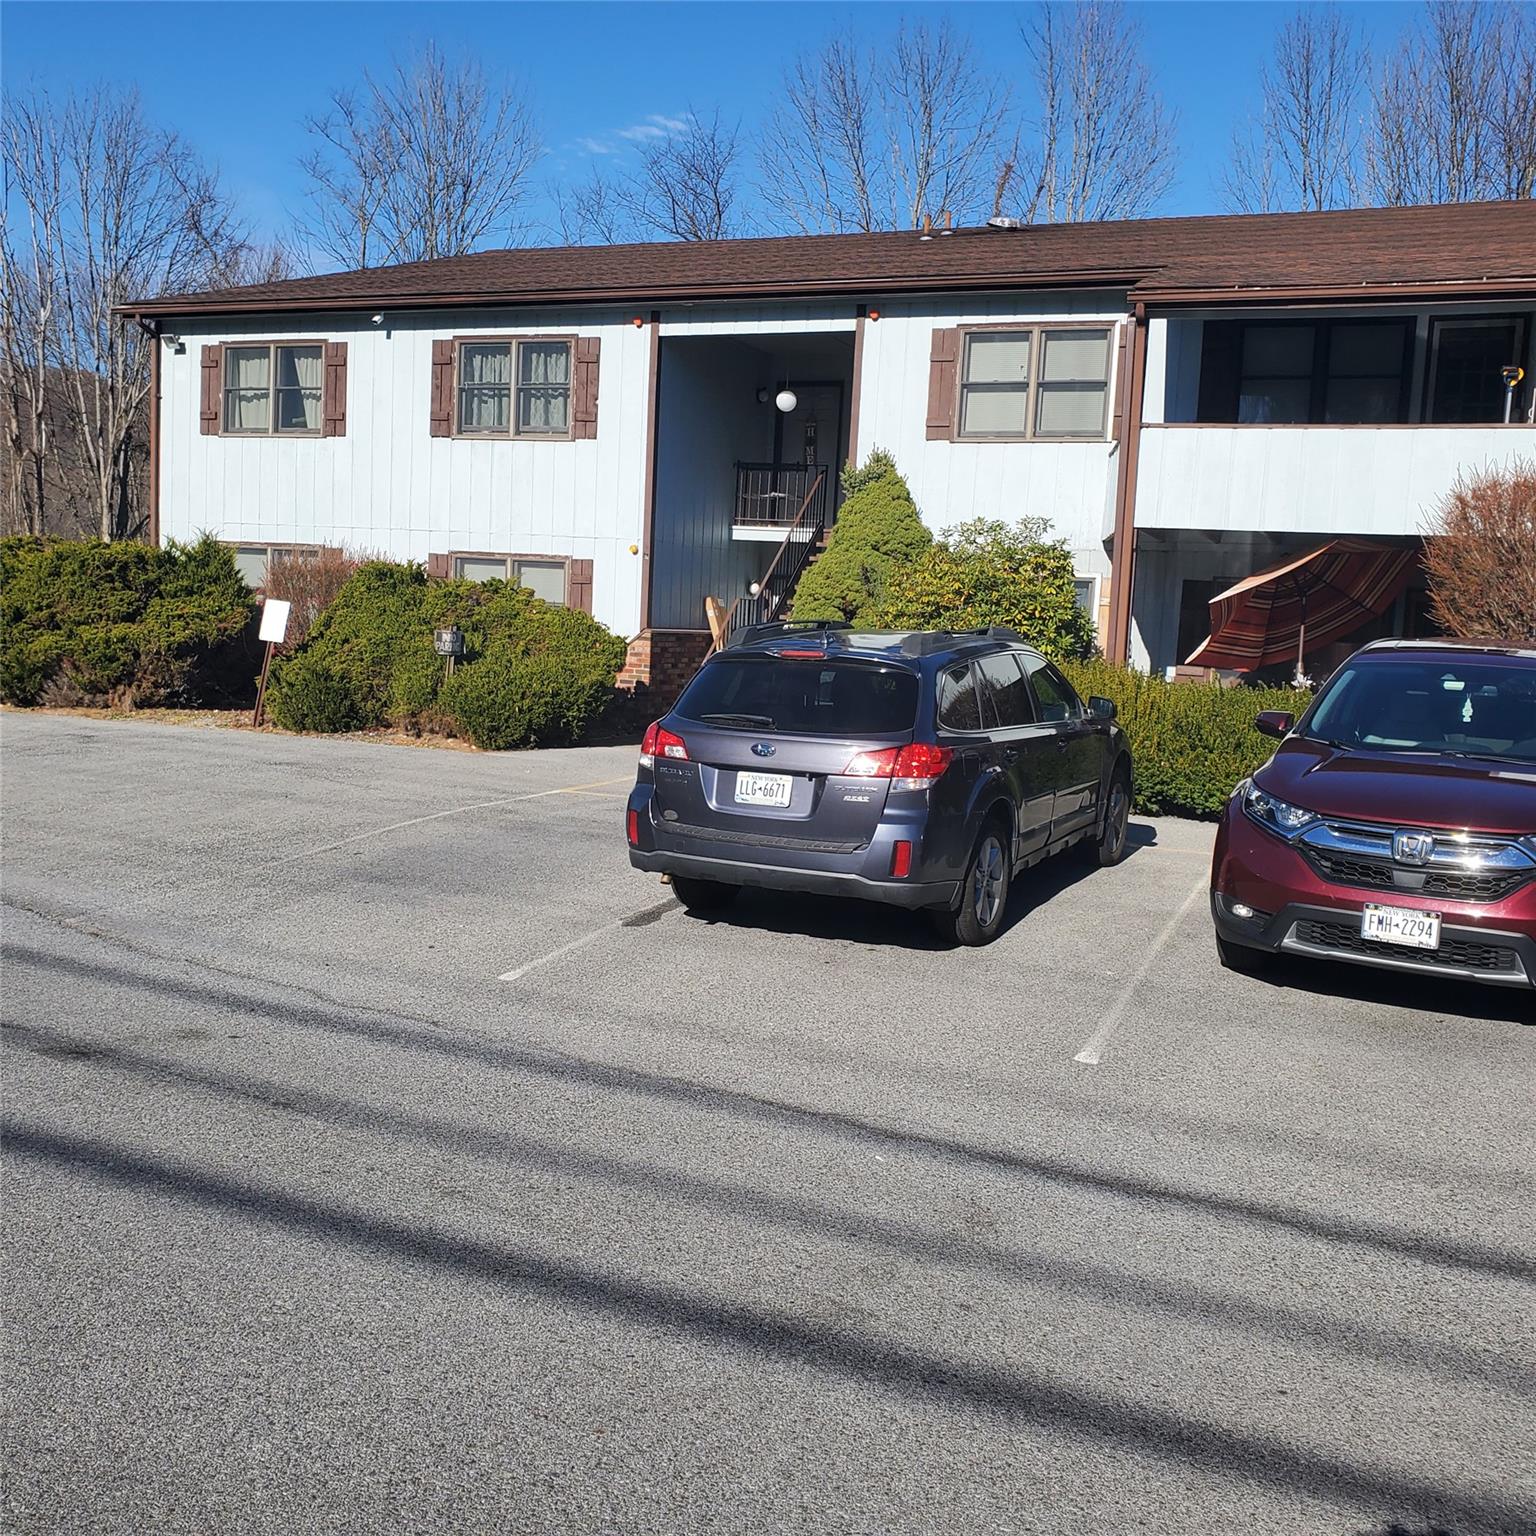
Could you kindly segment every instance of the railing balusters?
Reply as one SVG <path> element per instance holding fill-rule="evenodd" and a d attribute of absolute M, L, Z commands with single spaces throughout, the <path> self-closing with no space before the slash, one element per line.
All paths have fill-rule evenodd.
<path fill-rule="evenodd" d="M 724 644 L 728 645 L 734 635 L 755 624 L 771 622 L 779 617 L 826 527 L 826 469 L 820 468 L 806 493 L 784 539 L 759 584 L 759 592 L 738 597 L 727 615 L 724 627 Z M 771 469 L 777 466 L 752 466 Z"/>
<path fill-rule="evenodd" d="M 794 509 L 801 506 L 816 482 L 826 475 L 826 466 L 793 463 L 737 463 L 737 488 L 734 521 L 736 527 L 789 527 L 794 519 Z"/>

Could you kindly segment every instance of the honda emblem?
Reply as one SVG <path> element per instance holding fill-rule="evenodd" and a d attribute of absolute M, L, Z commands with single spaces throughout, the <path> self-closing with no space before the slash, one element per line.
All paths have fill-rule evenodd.
<path fill-rule="evenodd" d="M 1435 838 L 1428 833 L 1413 831 L 1398 831 L 1393 835 L 1392 850 L 1394 860 L 1403 864 L 1421 866 L 1429 862 L 1435 847 Z"/>

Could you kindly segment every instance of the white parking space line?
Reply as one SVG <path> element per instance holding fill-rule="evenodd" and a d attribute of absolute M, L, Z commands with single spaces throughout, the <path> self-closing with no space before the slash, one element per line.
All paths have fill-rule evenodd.
<path fill-rule="evenodd" d="M 660 920 L 672 912 L 681 910 L 681 904 L 672 897 L 665 901 L 629 914 L 622 918 L 613 920 L 499 976 L 500 981 L 514 982 L 531 972 L 586 946 L 605 936 L 622 928 L 644 926 Z"/>
<path fill-rule="evenodd" d="M 1208 892 L 1209 877 L 1203 872 L 1201 877 L 1159 933 L 1113 1004 L 1103 1017 L 1097 1029 L 1073 1059 L 1077 1063 L 1095 1065 L 1100 1063 L 1109 1040 L 1122 1020 L 1134 995 L 1196 901 Z"/>
<path fill-rule="evenodd" d="M 478 802 L 396 822 L 262 864 L 253 867 L 264 870 L 293 863 L 392 832 L 477 810 L 524 802 L 557 795 L 574 794 L 598 790 L 610 785 L 631 782 L 632 774 L 621 777 L 574 786 L 566 786 Z"/>

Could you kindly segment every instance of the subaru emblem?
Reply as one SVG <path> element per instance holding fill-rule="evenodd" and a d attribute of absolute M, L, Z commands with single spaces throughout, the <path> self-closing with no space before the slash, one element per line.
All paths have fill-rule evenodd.
<path fill-rule="evenodd" d="M 1397 862 L 1410 865 L 1421 866 L 1429 862 L 1435 846 L 1435 838 L 1428 833 L 1412 831 L 1397 831 L 1392 838 L 1392 854 Z"/>
<path fill-rule="evenodd" d="M 772 743 L 764 742 L 757 742 L 752 744 L 751 749 L 755 755 L 765 758 L 775 755 L 776 749 Z"/>

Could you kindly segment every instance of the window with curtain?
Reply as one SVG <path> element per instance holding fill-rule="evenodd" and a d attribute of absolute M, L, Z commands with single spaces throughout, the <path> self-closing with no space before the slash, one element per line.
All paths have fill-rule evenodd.
<path fill-rule="evenodd" d="M 323 345 L 311 344 L 228 345 L 224 349 L 224 432 L 231 434 L 278 434 L 319 435 L 322 425 Z"/>
<path fill-rule="evenodd" d="M 1105 430 L 1110 360 L 1109 328 L 1039 326 L 967 332 L 960 376 L 959 437 L 1018 439 L 1102 438 Z"/>
<path fill-rule="evenodd" d="M 564 606 L 566 602 L 567 566 L 563 560 L 543 560 L 495 555 L 467 555 L 454 558 L 454 574 L 457 578 L 475 581 L 507 580 L 532 591 L 534 595 L 552 604 Z"/>
<path fill-rule="evenodd" d="M 569 341 L 460 342 L 458 350 L 458 431 L 465 435 L 569 436 L 571 425 L 572 346 Z"/>

